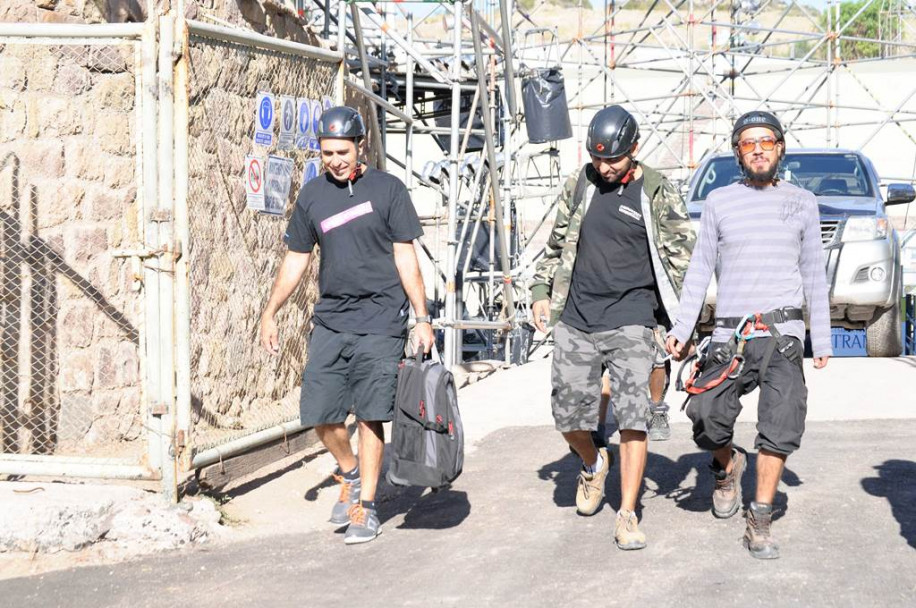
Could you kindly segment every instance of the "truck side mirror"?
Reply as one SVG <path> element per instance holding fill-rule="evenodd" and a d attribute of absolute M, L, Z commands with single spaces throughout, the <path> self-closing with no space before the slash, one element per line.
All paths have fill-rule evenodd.
<path fill-rule="evenodd" d="M 893 183 L 888 185 L 887 190 L 886 205 L 893 205 L 911 203 L 916 197 L 916 191 L 912 185 L 903 183 Z"/>

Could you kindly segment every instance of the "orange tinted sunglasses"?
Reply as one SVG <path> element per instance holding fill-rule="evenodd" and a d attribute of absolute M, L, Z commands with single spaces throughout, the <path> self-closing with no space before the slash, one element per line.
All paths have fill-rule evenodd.
<path fill-rule="evenodd" d="M 777 142 L 776 138 L 769 136 L 765 136 L 754 139 L 745 139 L 738 142 L 737 146 L 741 154 L 747 154 L 752 152 L 755 150 L 758 143 L 763 151 L 771 151 L 775 149 Z"/>

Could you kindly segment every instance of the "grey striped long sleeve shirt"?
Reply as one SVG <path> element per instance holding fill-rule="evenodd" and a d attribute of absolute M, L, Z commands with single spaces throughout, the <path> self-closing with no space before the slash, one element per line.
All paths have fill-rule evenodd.
<path fill-rule="evenodd" d="M 737 317 L 756 312 L 764 312 L 788 306 L 801 308 L 807 302 L 813 354 L 817 357 L 832 355 L 828 292 L 817 201 L 813 193 L 781 181 L 761 190 L 737 183 L 711 192 L 704 204 L 698 237 L 685 278 L 678 317 L 671 332 L 681 343 L 689 339 L 698 318 L 713 271 L 717 276 L 716 316 L 721 317 Z M 778 332 L 804 340 L 806 327 L 802 320 L 777 324 Z M 713 334 L 713 341 L 726 341 L 733 331 L 718 327 Z"/>

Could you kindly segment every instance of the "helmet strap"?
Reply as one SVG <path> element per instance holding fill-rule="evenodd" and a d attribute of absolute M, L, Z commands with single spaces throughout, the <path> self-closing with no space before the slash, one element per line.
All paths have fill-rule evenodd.
<path fill-rule="evenodd" d="M 625 188 L 633 179 L 638 166 L 638 162 L 632 156 L 628 154 L 628 157 L 631 161 L 631 166 L 625 175 L 621 179 L 619 183 L 620 184 L 617 193 L 618 196 L 622 196 L 622 194 Z"/>

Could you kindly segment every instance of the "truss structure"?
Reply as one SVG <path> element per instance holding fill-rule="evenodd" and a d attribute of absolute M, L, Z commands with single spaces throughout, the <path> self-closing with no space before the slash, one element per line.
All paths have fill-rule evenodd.
<path fill-rule="evenodd" d="M 526 282 L 541 254 L 563 178 L 582 166 L 584 132 L 595 109 L 618 102 L 636 114 L 642 128 L 639 157 L 684 186 L 703 156 L 727 149 L 731 124 L 740 113 L 758 108 L 776 112 L 786 126 L 789 146 L 851 148 L 866 151 L 887 181 L 913 181 L 916 169 L 916 33 L 916 5 L 910 0 L 864 0 L 852 6 L 830 1 L 822 12 L 797 1 L 753 0 L 605 0 L 602 8 L 583 1 L 564 16 L 577 16 L 572 35 L 546 0 L 525 8 L 509 0 L 483 0 L 472 3 L 352 3 L 312 0 L 315 29 L 347 49 L 351 70 L 350 88 L 372 99 L 379 112 L 370 125 L 384 152 L 378 163 L 402 174 L 428 228 L 424 242 L 434 310 L 448 365 L 479 357 L 523 361 L 531 348 Z M 532 67 L 562 67 L 574 136 L 564 141 L 533 144 L 528 141 L 526 117 L 517 91 Z"/>

